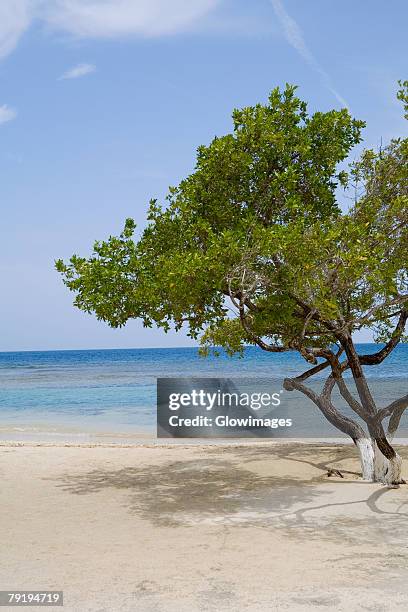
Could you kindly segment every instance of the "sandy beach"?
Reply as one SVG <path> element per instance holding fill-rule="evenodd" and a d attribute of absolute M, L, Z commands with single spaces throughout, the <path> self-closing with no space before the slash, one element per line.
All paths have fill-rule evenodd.
<path fill-rule="evenodd" d="M 406 535 L 407 488 L 392 489 L 359 481 L 355 450 L 352 446 L 262 443 L 247 445 L 192 445 L 119 447 L 62 445 L 54 446 L 3 444 L 0 449 L 1 493 L 1 589 L 51 589 L 64 591 L 64 609 L 72 611 L 139 611 L 143 612 L 307 610 L 407 610 L 408 604 L 406 573 L 408 550 Z M 344 478 L 327 476 L 327 468 L 342 469 Z M 400 449 L 407 459 L 407 449 Z"/>

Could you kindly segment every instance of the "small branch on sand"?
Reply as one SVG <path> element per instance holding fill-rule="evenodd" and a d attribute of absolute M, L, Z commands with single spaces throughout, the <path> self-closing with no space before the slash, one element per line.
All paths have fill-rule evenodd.
<path fill-rule="evenodd" d="M 328 468 L 327 471 L 327 475 L 328 477 L 337 476 L 339 477 L 344 478 L 343 474 L 338 470 L 336 469 Z"/>

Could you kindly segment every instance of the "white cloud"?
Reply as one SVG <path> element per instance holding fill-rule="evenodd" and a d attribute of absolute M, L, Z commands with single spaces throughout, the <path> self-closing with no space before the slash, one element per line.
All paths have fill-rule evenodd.
<path fill-rule="evenodd" d="M 308 47 L 304 39 L 301 29 L 297 23 L 287 12 L 281 0 L 270 0 L 273 6 L 276 15 L 283 29 L 286 38 L 288 42 L 298 53 L 307 64 L 320 75 L 322 80 L 325 85 L 342 106 L 348 107 L 348 103 L 332 86 L 330 77 L 326 71 L 321 66 Z"/>
<path fill-rule="evenodd" d="M 14 50 L 23 32 L 29 27 L 31 19 L 31 4 L 30 0 L 0 0 L 0 58 L 4 57 Z"/>
<path fill-rule="evenodd" d="M 2 124 L 11 121 L 17 117 L 17 111 L 14 109 L 5 104 L 5 105 L 0 106 L 0 124 Z"/>
<path fill-rule="evenodd" d="M 96 71 L 96 66 L 92 64 L 81 63 L 63 73 L 59 78 L 59 80 L 74 79 L 82 77 L 92 73 Z"/>
<path fill-rule="evenodd" d="M 81 38 L 117 38 L 125 36 L 133 36 L 150 37 L 174 34 L 191 29 L 199 20 L 207 15 L 220 4 L 223 0 L 0 0 L 0 59 L 12 52 L 18 43 L 21 36 L 35 20 L 53 29 L 62 31 Z"/>
<path fill-rule="evenodd" d="M 80 37 L 103 38 L 111 38 L 128 35 L 153 36 L 172 34 L 188 29 L 194 22 L 204 16 L 218 5 L 221 0 L 55 0 L 51 0 L 43 15 L 44 19 L 52 26 Z"/>

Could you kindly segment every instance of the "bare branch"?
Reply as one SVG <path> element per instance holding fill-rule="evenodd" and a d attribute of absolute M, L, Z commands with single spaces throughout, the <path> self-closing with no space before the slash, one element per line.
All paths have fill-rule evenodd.
<path fill-rule="evenodd" d="M 334 376 L 335 381 L 341 395 L 356 414 L 366 421 L 368 414 L 364 409 L 362 405 L 357 401 L 349 390 L 341 374 Z"/>
<path fill-rule="evenodd" d="M 320 410 L 325 417 L 333 426 L 352 438 L 354 440 L 365 438 L 366 434 L 360 425 L 352 419 L 340 413 L 335 407 L 330 400 L 330 394 L 334 384 L 334 380 L 331 375 L 325 383 L 323 392 L 320 396 L 311 389 L 295 378 L 286 378 L 284 381 L 284 388 L 289 391 L 296 389 L 308 397 Z"/>
<path fill-rule="evenodd" d="M 316 313 L 316 309 L 313 308 L 306 316 L 304 322 L 303 328 L 301 333 L 300 335 L 300 339 L 303 340 L 305 336 L 306 331 L 309 324 L 313 317 Z"/>
<path fill-rule="evenodd" d="M 354 322 L 354 325 L 360 327 L 367 323 L 372 316 L 379 310 L 395 305 L 405 303 L 408 299 L 408 295 L 399 295 L 398 297 L 391 300 L 387 302 L 381 303 L 383 304 L 378 304 L 370 309 L 364 316 Z"/>
<path fill-rule="evenodd" d="M 385 418 L 393 415 L 395 411 L 400 410 L 405 410 L 408 406 L 408 394 L 394 401 L 386 407 L 378 411 L 377 416 L 377 420 L 381 421 Z"/>
<path fill-rule="evenodd" d="M 401 418 L 407 406 L 403 405 L 404 406 L 401 406 L 393 412 L 389 421 L 388 428 L 388 435 L 392 437 L 397 430 L 398 429 Z"/>
<path fill-rule="evenodd" d="M 404 308 L 401 312 L 398 322 L 390 340 L 389 340 L 381 350 L 376 353 L 367 355 L 360 355 L 359 358 L 361 365 L 376 365 L 381 363 L 392 351 L 396 347 L 400 340 L 404 332 L 405 326 L 407 322 L 408 318 L 408 309 Z"/>
<path fill-rule="evenodd" d="M 329 361 L 325 361 L 306 371 L 302 374 L 296 377 L 296 380 L 301 381 L 305 380 L 310 377 L 316 374 L 325 369 L 330 365 Z"/>
<path fill-rule="evenodd" d="M 268 344 L 265 342 L 250 329 L 248 325 L 244 310 L 244 306 L 242 304 L 239 308 L 240 314 L 240 318 L 241 324 L 245 332 L 252 341 L 257 345 L 264 350 L 268 352 L 284 352 L 290 350 L 290 347 L 280 346 Z"/>

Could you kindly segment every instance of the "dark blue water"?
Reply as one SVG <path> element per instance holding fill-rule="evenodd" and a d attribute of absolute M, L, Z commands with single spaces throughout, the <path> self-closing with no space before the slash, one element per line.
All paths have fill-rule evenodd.
<path fill-rule="evenodd" d="M 142 349 L 30 352 L 16 352 L 0 353 L 0 428 L 22 430 L 33 428 L 70 427 L 79 431 L 94 431 L 133 432 L 154 429 L 156 398 L 155 378 L 160 377 L 199 377 L 205 376 L 228 377 L 255 377 L 279 379 L 298 374 L 309 367 L 297 353 L 270 354 L 255 348 L 248 348 L 244 358 L 226 356 L 201 358 L 196 348 L 175 348 L 171 349 Z M 408 365 L 408 345 L 400 345 L 382 365 L 365 368 L 379 401 L 385 404 L 406 392 Z M 366 344 L 358 347 L 360 354 L 378 351 L 378 345 Z M 305 404 L 304 396 L 297 396 L 296 401 Z"/>

